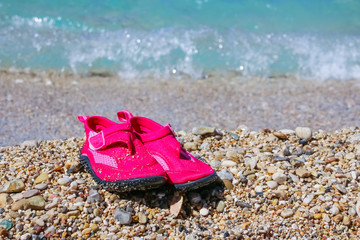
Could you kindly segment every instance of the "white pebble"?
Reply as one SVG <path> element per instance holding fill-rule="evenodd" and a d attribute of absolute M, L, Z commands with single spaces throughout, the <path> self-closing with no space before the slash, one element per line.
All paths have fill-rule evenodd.
<path fill-rule="evenodd" d="M 202 208 L 200 211 L 200 215 L 205 216 L 207 216 L 209 214 L 209 210 L 205 208 Z"/>
<path fill-rule="evenodd" d="M 233 167 L 237 165 L 237 163 L 233 161 L 229 160 L 226 160 L 222 162 L 221 165 L 221 166 L 226 167 Z"/>
<path fill-rule="evenodd" d="M 58 184 L 62 185 L 66 185 L 70 183 L 71 180 L 70 177 L 66 176 L 65 177 L 58 179 Z"/>

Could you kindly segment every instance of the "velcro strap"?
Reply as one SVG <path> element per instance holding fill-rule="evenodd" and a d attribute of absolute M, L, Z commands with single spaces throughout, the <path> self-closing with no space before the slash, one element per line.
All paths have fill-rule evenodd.
<path fill-rule="evenodd" d="M 126 122 L 130 121 L 130 120 L 133 116 L 131 112 L 127 110 L 125 110 L 118 112 L 117 115 L 120 122 Z"/>
<path fill-rule="evenodd" d="M 122 142 L 126 143 L 130 151 L 132 151 L 132 138 L 131 125 L 129 124 L 116 124 L 112 126 L 101 131 L 94 135 L 89 137 L 89 145 L 90 149 L 95 150 L 99 150 L 104 148 L 110 145 L 111 144 L 118 142 Z"/>
<path fill-rule="evenodd" d="M 150 133 L 145 134 L 141 134 L 141 140 L 144 142 L 148 142 L 156 140 L 164 137 L 168 135 L 174 135 L 174 133 L 169 123 L 168 125 L 167 125 L 161 129 L 156 131 L 154 131 Z"/>
<path fill-rule="evenodd" d="M 173 137 L 167 138 L 166 139 L 166 145 L 167 149 L 171 151 L 171 153 L 175 155 L 176 157 L 180 157 L 181 151 L 182 149 L 181 144 L 175 137 L 175 135 L 173 129 L 172 129 L 170 124 L 167 125 L 158 131 L 154 131 L 148 134 L 141 134 L 141 138 L 144 143 L 147 142 L 155 141 L 164 137 L 171 135 Z"/>

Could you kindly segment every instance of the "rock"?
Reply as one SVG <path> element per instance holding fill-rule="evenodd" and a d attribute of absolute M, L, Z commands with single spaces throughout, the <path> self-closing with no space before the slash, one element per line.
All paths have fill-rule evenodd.
<path fill-rule="evenodd" d="M 283 151 L 284 156 L 290 156 L 291 154 L 289 147 L 286 147 Z"/>
<path fill-rule="evenodd" d="M 7 207 L 7 203 L 8 197 L 9 195 L 6 193 L 1 193 L 0 196 L 0 208 L 5 208 Z"/>
<path fill-rule="evenodd" d="M 33 210 L 40 210 L 45 209 L 45 201 L 43 197 L 38 195 L 39 196 L 30 197 L 32 198 L 27 199 L 28 205 L 29 203 L 29 208 Z"/>
<path fill-rule="evenodd" d="M 192 133 L 195 135 L 205 136 L 206 135 L 215 135 L 216 131 L 215 128 L 207 126 L 200 126 L 193 128 Z"/>
<path fill-rule="evenodd" d="M 93 214 L 96 216 L 100 216 L 101 215 L 101 211 L 97 208 L 95 210 L 94 208 Z"/>
<path fill-rule="evenodd" d="M 63 185 L 68 185 L 71 181 L 70 177 L 66 176 L 64 176 L 64 177 L 57 180 L 58 184 Z"/>
<path fill-rule="evenodd" d="M 233 151 L 228 151 L 226 154 L 226 156 L 228 159 L 237 163 L 239 162 L 239 154 L 237 152 Z"/>
<path fill-rule="evenodd" d="M 345 156 L 345 159 L 350 160 L 355 159 L 356 156 L 355 155 L 353 152 L 349 152 L 351 153 L 347 153 Z"/>
<path fill-rule="evenodd" d="M 44 183 L 42 183 L 35 185 L 34 188 L 40 190 L 45 190 L 48 186 L 48 185 Z"/>
<path fill-rule="evenodd" d="M 347 142 L 350 142 L 352 144 L 357 143 L 355 142 L 360 143 L 360 134 L 356 134 L 347 139 Z"/>
<path fill-rule="evenodd" d="M 138 213 L 139 223 L 142 224 L 146 224 L 148 220 L 146 215 L 144 213 L 140 212 Z"/>
<path fill-rule="evenodd" d="M 261 186 L 256 186 L 255 189 L 254 189 L 256 193 L 262 193 L 263 191 L 263 187 Z"/>
<path fill-rule="evenodd" d="M 335 187 L 341 194 L 346 194 L 347 191 L 345 186 L 342 184 L 336 184 Z"/>
<path fill-rule="evenodd" d="M 356 211 L 355 208 L 350 207 L 348 211 L 348 214 L 351 216 L 355 216 L 356 215 Z"/>
<path fill-rule="evenodd" d="M 280 130 L 279 131 L 279 132 L 289 136 L 290 135 L 296 134 L 295 133 L 295 131 L 290 129 L 282 129 Z"/>
<path fill-rule="evenodd" d="M 72 181 L 70 184 L 70 188 L 74 190 L 76 190 L 78 187 L 78 183 L 76 181 Z"/>
<path fill-rule="evenodd" d="M 304 178 L 309 177 L 312 175 L 310 171 L 308 171 L 304 168 L 300 168 L 296 170 L 296 176 L 297 174 L 300 178 Z"/>
<path fill-rule="evenodd" d="M 209 210 L 205 208 L 201 208 L 203 209 L 200 209 L 200 215 L 205 216 L 207 216 L 209 214 Z"/>
<path fill-rule="evenodd" d="M 217 168 L 221 167 L 221 162 L 216 160 L 212 160 L 210 163 L 210 166 L 213 168 Z"/>
<path fill-rule="evenodd" d="M 29 190 L 24 193 L 23 192 L 23 197 L 25 198 L 29 198 L 39 194 L 39 190 L 37 189 L 31 189 L 33 190 Z"/>
<path fill-rule="evenodd" d="M 24 198 L 22 193 L 19 193 L 11 195 L 11 197 L 13 201 L 17 201 Z"/>
<path fill-rule="evenodd" d="M 8 236 L 8 232 L 5 228 L 1 227 L 0 228 L 0 237 L 6 237 Z M 0 238 L 2 239 L 4 238 Z"/>
<path fill-rule="evenodd" d="M 224 159 L 225 155 L 224 152 L 220 152 L 218 151 L 214 153 L 214 156 L 215 160 L 220 161 L 223 159 Z"/>
<path fill-rule="evenodd" d="M 204 142 L 200 145 L 199 149 L 202 150 L 209 150 L 211 146 L 212 145 L 208 142 Z"/>
<path fill-rule="evenodd" d="M 288 136 L 285 134 L 281 132 L 275 132 L 277 131 L 273 132 L 273 135 L 280 139 L 284 140 L 288 139 Z"/>
<path fill-rule="evenodd" d="M 75 216 L 79 216 L 80 215 L 80 211 L 78 210 L 72 210 L 74 211 L 70 211 L 66 213 L 67 217 Z"/>
<path fill-rule="evenodd" d="M 303 201 L 304 204 L 308 205 L 312 200 L 314 196 L 315 195 L 310 194 L 309 193 Z"/>
<path fill-rule="evenodd" d="M 92 231 L 92 229 L 90 228 L 86 228 L 81 232 L 84 237 L 87 238 L 88 238 L 88 237 Z"/>
<path fill-rule="evenodd" d="M 71 162 L 67 163 L 66 169 L 68 169 L 68 173 L 76 173 L 80 171 L 82 167 L 80 163 L 78 162 Z"/>
<path fill-rule="evenodd" d="M 231 190 L 232 190 L 234 186 L 233 186 L 232 182 L 226 179 L 222 180 L 226 188 L 226 189 Z"/>
<path fill-rule="evenodd" d="M 358 197 L 356 207 L 356 209 L 355 209 L 359 217 L 360 217 L 360 197 Z"/>
<path fill-rule="evenodd" d="M 216 210 L 219 212 L 223 212 L 223 211 L 225 207 L 225 202 L 223 201 L 219 201 L 217 205 Z"/>
<path fill-rule="evenodd" d="M 286 183 L 287 177 L 285 174 L 279 172 L 277 172 L 273 174 L 272 179 L 279 184 L 283 184 L 285 181 Z"/>
<path fill-rule="evenodd" d="M 238 140 L 240 139 L 240 136 L 239 135 L 234 133 L 230 131 L 227 131 L 231 136 L 233 139 Z"/>
<path fill-rule="evenodd" d="M 221 170 L 223 171 L 217 172 L 218 177 L 223 180 L 227 180 L 232 181 L 233 179 L 233 174 L 230 172 L 225 170 Z"/>
<path fill-rule="evenodd" d="M 25 188 L 25 186 L 22 180 L 18 179 L 15 179 L 15 180 L 8 182 L 4 185 L 1 191 L 1 192 L 8 193 L 15 193 L 23 191 Z"/>
<path fill-rule="evenodd" d="M 5 219 L 0 222 L 0 226 L 5 226 L 3 227 L 7 230 L 5 231 L 9 231 L 12 227 L 12 222 L 8 220 Z"/>
<path fill-rule="evenodd" d="M 300 182 L 300 181 L 299 177 L 295 175 L 290 173 L 289 175 L 291 179 L 294 183 L 296 183 Z"/>
<path fill-rule="evenodd" d="M 89 191 L 89 195 L 87 199 L 87 202 L 94 203 L 102 200 L 102 197 L 97 190 L 93 189 Z"/>
<path fill-rule="evenodd" d="M 189 151 L 194 151 L 198 150 L 198 144 L 194 142 L 187 142 L 184 144 L 184 148 Z"/>
<path fill-rule="evenodd" d="M 30 240 L 32 237 L 31 233 L 26 233 L 22 235 L 20 239 L 23 240 Z"/>
<path fill-rule="evenodd" d="M 353 180 L 357 180 L 357 179 L 359 176 L 360 175 L 358 171 L 351 171 L 351 176 Z"/>
<path fill-rule="evenodd" d="M 277 170 L 275 166 L 268 166 L 267 168 L 267 172 L 270 173 L 272 173 L 273 174 L 277 172 Z"/>
<path fill-rule="evenodd" d="M 343 218 L 343 223 L 345 226 L 349 226 L 351 222 L 349 217 L 345 215 Z"/>
<path fill-rule="evenodd" d="M 107 229 L 109 232 L 114 232 L 114 233 L 118 232 L 119 229 L 115 226 L 112 226 Z"/>
<path fill-rule="evenodd" d="M 43 227 L 45 226 L 45 222 L 43 220 L 39 219 L 38 220 L 37 219 L 35 223 L 40 226 Z"/>
<path fill-rule="evenodd" d="M 45 182 L 49 179 L 49 174 L 45 172 L 41 173 L 34 181 L 34 183 L 35 185 L 40 183 Z"/>
<path fill-rule="evenodd" d="M 294 210 L 288 209 L 284 210 L 281 212 L 281 217 L 286 218 L 290 217 L 294 214 L 293 211 Z"/>
<path fill-rule="evenodd" d="M 343 220 L 343 216 L 340 214 L 339 214 L 335 216 L 334 215 L 333 219 L 336 224 L 339 224 L 341 220 L 342 221 Z"/>
<path fill-rule="evenodd" d="M 255 168 L 257 164 L 257 160 L 255 158 L 251 158 L 247 163 L 250 167 L 251 171 L 252 170 Z"/>
<path fill-rule="evenodd" d="M 20 218 L 20 214 L 17 212 L 10 210 L 9 212 L 9 216 L 14 219 L 18 218 L 19 216 Z"/>
<path fill-rule="evenodd" d="M 227 160 L 226 160 L 222 162 L 221 165 L 223 167 L 233 167 L 237 165 L 237 163 L 233 161 Z"/>
<path fill-rule="evenodd" d="M 131 214 L 122 210 L 119 208 L 117 208 L 114 214 L 114 216 L 115 220 L 119 221 L 120 224 L 125 225 L 129 225 L 131 222 L 132 221 Z"/>
<path fill-rule="evenodd" d="M 47 204 L 45 207 L 46 210 L 49 210 L 57 206 L 58 204 L 59 198 L 54 198 L 52 202 Z"/>
<path fill-rule="evenodd" d="M 306 127 L 298 127 L 295 129 L 295 133 L 300 139 L 309 140 L 311 138 L 312 134 L 312 132 L 310 128 Z"/>
<path fill-rule="evenodd" d="M 44 232 L 44 236 L 48 238 L 49 238 L 53 235 L 55 234 L 56 228 L 53 226 L 51 226 L 47 228 Z"/>
<path fill-rule="evenodd" d="M 275 162 L 290 161 L 290 158 L 288 157 L 275 156 L 274 160 Z"/>
<path fill-rule="evenodd" d="M 315 218 L 313 219 L 322 219 L 322 213 L 315 213 L 313 217 Z"/>
<path fill-rule="evenodd" d="M 36 140 L 27 140 L 23 142 L 23 144 L 22 142 L 20 146 L 23 147 L 37 147 L 38 144 Z"/>
<path fill-rule="evenodd" d="M 239 206 L 245 208 L 251 209 L 252 208 L 251 204 L 240 201 L 237 201 L 236 204 L 236 206 Z"/>
<path fill-rule="evenodd" d="M 91 228 L 92 232 L 97 232 L 99 230 L 99 226 L 96 224 L 92 224 L 90 228 Z"/>
<path fill-rule="evenodd" d="M 339 211 L 338 207 L 334 206 L 333 205 L 329 211 L 332 215 L 336 215 L 339 214 L 340 211 Z"/>
<path fill-rule="evenodd" d="M 322 217 L 323 221 L 327 222 L 328 224 L 331 220 L 329 216 L 327 215 L 329 214 L 324 214 L 326 213 L 322 214 Z"/>
<path fill-rule="evenodd" d="M 275 190 L 271 192 L 273 195 L 275 197 L 281 199 L 279 198 L 283 199 L 287 199 L 287 195 L 286 191 L 280 190 Z"/>
<path fill-rule="evenodd" d="M 16 230 L 21 232 L 22 231 L 24 227 L 23 223 L 17 223 L 15 226 L 15 228 Z"/>
<path fill-rule="evenodd" d="M 271 189 L 275 189 L 278 185 L 279 184 L 275 181 L 269 181 L 266 183 L 269 188 Z"/>
<path fill-rule="evenodd" d="M 27 209 L 29 204 L 28 203 L 26 199 L 21 199 L 17 201 L 12 204 L 11 209 L 11 210 L 16 211 L 20 209 Z"/>

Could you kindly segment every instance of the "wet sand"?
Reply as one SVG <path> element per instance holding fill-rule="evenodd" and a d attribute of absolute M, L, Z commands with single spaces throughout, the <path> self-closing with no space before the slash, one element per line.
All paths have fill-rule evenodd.
<path fill-rule="evenodd" d="M 252 129 L 256 130 L 265 128 L 274 129 L 294 128 L 298 126 L 308 126 L 315 130 L 321 129 L 330 131 L 350 126 L 359 126 L 360 112 L 360 80 L 338 81 L 318 81 L 300 80 L 288 78 L 251 79 L 237 76 L 217 77 L 202 80 L 184 79 L 163 80 L 159 79 L 126 80 L 111 76 L 94 76 L 82 77 L 69 74 L 38 73 L 26 72 L 10 72 L 6 70 L 0 72 L 0 146 L 6 146 L 19 144 L 25 140 L 44 140 L 83 136 L 83 127 L 77 120 L 77 115 L 101 115 L 115 120 L 117 110 L 128 109 L 134 113 L 151 118 L 163 124 L 170 122 L 175 129 L 190 131 L 193 127 L 203 124 L 223 129 L 235 129 L 240 125 L 245 125 Z"/>

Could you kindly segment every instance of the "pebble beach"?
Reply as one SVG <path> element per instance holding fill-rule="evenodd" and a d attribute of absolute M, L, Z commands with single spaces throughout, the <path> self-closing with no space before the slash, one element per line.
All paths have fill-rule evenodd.
<path fill-rule="evenodd" d="M 208 126 L 199 126 L 188 132 L 177 130 L 176 135 L 182 145 L 200 159 L 211 165 L 217 171 L 219 181 L 195 191 L 182 193 L 174 192 L 170 186 L 147 192 L 113 193 L 98 188 L 90 175 L 80 167 L 78 154 L 84 138 L 70 138 L 63 140 L 41 141 L 26 141 L 19 145 L 1 148 L 0 153 L 1 188 L 0 201 L 0 233 L 2 238 L 17 239 L 192 239 L 357 239 L 359 234 L 360 218 L 359 178 L 360 174 L 360 129 L 356 127 L 346 128 L 334 131 L 313 130 L 306 127 L 298 127 L 294 129 L 265 129 L 253 131 L 244 124 L 233 130 L 224 130 Z"/>
<path fill-rule="evenodd" d="M 155 0 L 139 1 L 46 1 L 22 1 L 0 0 L 0 239 L 39 240 L 65 239 L 118 240 L 277 239 L 360 239 L 360 1 L 270 1 L 194 0 L 172 1 Z M 93 180 L 86 156 L 79 156 L 85 137 L 84 124 L 78 120 L 100 115 L 118 123 L 117 112 L 127 110 L 134 115 L 149 118 L 164 126 L 169 125 L 180 144 L 198 159 L 210 165 L 217 173 L 195 182 L 172 186 L 168 184 L 151 190 L 144 185 L 131 188 L 146 191 L 116 192 L 123 185 L 104 189 Z M 134 168 L 129 177 L 149 163 L 125 166 L 122 159 L 111 159 L 99 153 L 101 161 L 114 166 L 121 163 L 124 168 Z M 146 181 L 162 185 L 163 178 L 156 177 L 125 182 L 131 185 Z M 166 171 L 179 171 L 163 164 L 162 153 L 153 156 Z M 138 161 L 139 154 L 130 156 L 126 153 L 127 160 Z M 95 131 L 110 126 L 110 121 L 102 126 L 97 126 Z M 186 191 L 179 190 L 190 186 L 200 187 Z M 142 125 L 137 131 L 142 134 Z"/>

